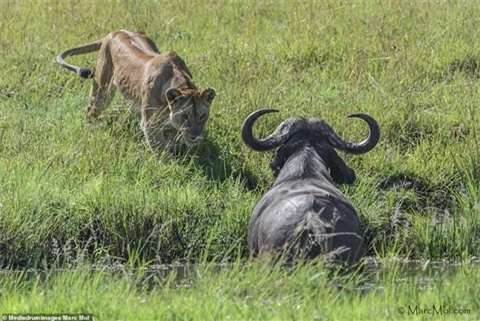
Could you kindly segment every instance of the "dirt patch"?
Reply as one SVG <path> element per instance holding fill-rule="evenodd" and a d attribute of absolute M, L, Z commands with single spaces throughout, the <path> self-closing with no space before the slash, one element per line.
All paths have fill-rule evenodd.
<path fill-rule="evenodd" d="M 442 67 L 433 73 L 429 73 L 418 79 L 418 80 L 431 82 L 435 83 L 450 82 L 454 79 L 454 75 L 461 74 L 470 79 L 475 81 L 480 80 L 480 59 L 473 56 L 468 56 L 462 59 L 455 59 L 449 63 Z"/>
<path fill-rule="evenodd" d="M 173 220 L 167 222 L 157 217 L 147 216 L 143 217 L 139 224 L 130 224 L 125 221 L 117 220 L 112 227 L 108 227 L 99 215 L 96 215 L 87 222 L 76 238 L 80 244 L 80 248 L 89 256 L 95 255 L 95 251 L 100 249 L 107 250 L 120 262 L 128 261 L 132 252 L 142 259 L 150 259 L 155 257 L 164 261 L 173 260 L 174 254 L 185 252 L 187 245 L 185 238 L 177 222 Z"/>
<path fill-rule="evenodd" d="M 398 119 L 394 121 L 383 129 L 384 141 L 395 146 L 399 147 L 401 151 L 407 151 L 413 149 L 423 141 L 431 141 L 435 140 L 438 134 L 438 128 L 435 128 L 434 122 L 430 123 L 413 118 L 404 120 Z"/>
<path fill-rule="evenodd" d="M 318 68 L 319 70 L 323 70 L 327 69 L 330 65 L 343 64 L 344 62 L 344 58 L 340 56 L 329 53 L 322 52 L 321 50 L 316 48 L 312 48 L 312 49 L 301 52 L 296 53 L 292 55 L 285 57 L 285 62 L 291 66 L 294 71 L 303 71 L 309 68 Z"/>
<path fill-rule="evenodd" d="M 420 178 L 414 176 L 414 175 L 403 173 L 399 173 L 401 174 L 396 174 L 383 179 L 380 182 L 377 186 L 377 190 L 383 190 L 401 188 L 405 188 L 414 189 L 420 192 L 426 192 L 429 188 L 427 183 Z"/>
<path fill-rule="evenodd" d="M 471 57 L 467 57 L 462 60 L 456 59 L 449 64 L 447 73 L 450 77 L 457 73 L 462 73 L 469 77 L 473 79 L 478 79 L 480 75 L 479 72 L 479 63 L 477 58 Z"/>
<path fill-rule="evenodd" d="M 453 205 L 453 200 L 449 192 L 453 188 L 452 183 L 440 184 L 435 184 L 424 178 L 419 177 L 413 174 L 405 173 L 399 173 L 387 177 L 381 180 L 377 186 L 377 190 L 382 191 L 391 190 L 399 192 L 401 196 L 397 203 L 399 210 L 403 211 L 418 212 L 424 212 L 425 210 L 433 208 L 443 212 L 446 209 L 450 209 Z"/>

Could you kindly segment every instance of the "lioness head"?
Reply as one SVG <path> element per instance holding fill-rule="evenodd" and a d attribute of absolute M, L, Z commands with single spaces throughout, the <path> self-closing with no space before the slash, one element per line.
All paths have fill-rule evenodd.
<path fill-rule="evenodd" d="M 179 133 L 179 134 L 186 145 L 193 145 L 198 144 L 201 140 L 203 135 L 205 124 L 209 117 L 209 112 L 210 106 L 216 94 L 215 90 L 211 88 L 206 89 L 201 91 L 196 89 L 181 89 L 171 88 L 166 92 L 166 96 L 170 111 L 170 123 Z"/>

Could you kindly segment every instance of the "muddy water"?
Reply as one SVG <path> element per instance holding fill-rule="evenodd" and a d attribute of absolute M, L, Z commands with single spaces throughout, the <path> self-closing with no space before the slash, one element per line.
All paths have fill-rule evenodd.
<path fill-rule="evenodd" d="M 382 262 L 370 257 L 365 259 L 365 263 L 360 274 L 362 281 L 360 286 L 351 289 L 364 291 L 381 290 L 383 284 L 400 284 L 413 281 L 421 288 L 426 289 L 436 281 L 460 272 L 466 264 L 476 268 L 480 268 L 480 260 L 474 259 L 466 263 L 446 261 L 411 260 L 394 259 Z M 22 271 L 0 270 L 0 277 L 12 277 L 27 280 L 39 279 L 43 281 L 58 273 L 76 273 L 80 270 L 93 273 L 100 272 L 123 278 L 135 278 L 143 284 L 154 284 L 159 282 L 168 282 L 173 287 L 190 287 L 200 272 L 198 265 L 192 264 L 163 264 L 149 266 L 143 269 L 129 269 L 121 265 L 79 267 L 72 269 L 53 269 L 46 271 L 32 270 Z M 210 264 L 209 270 L 219 271 L 232 268 L 232 264 Z"/>
<path fill-rule="evenodd" d="M 480 268 L 480 261 L 477 259 L 473 259 L 468 262 L 450 261 L 408 260 L 394 259 L 381 263 L 373 258 L 367 258 L 365 262 L 365 267 L 363 271 L 365 278 L 365 282 L 363 283 L 362 290 L 374 290 L 383 288 L 378 284 L 391 284 L 392 282 L 399 285 L 407 282 L 411 283 L 412 281 L 419 286 L 419 289 L 427 289 L 440 279 L 443 279 L 461 272 L 466 265 L 476 268 Z"/>

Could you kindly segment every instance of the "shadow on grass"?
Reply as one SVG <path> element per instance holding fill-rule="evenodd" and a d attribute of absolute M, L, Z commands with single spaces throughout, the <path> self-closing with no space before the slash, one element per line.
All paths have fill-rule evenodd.
<path fill-rule="evenodd" d="M 226 151 L 222 151 L 219 145 L 207 137 L 206 137 L 198 147 L 187 149 L 183 146 L 176 156 L 183 159 L 183 161 L 194 164 L 193 168 L 198 168 L 202 170 L 207 177 L 211 180 L 217 181 L 221 183 L 229 179 L 234 180 L 238 179 L 246 189 L 251 190 L 256 189 L 259 183 L 258 179 L 250 170 L 243 168 L 235 168 L 234 162 Z"/>
<path fill-rule="evenodd" d="M 192 147 L 188 147 L 182 143 L 168 149 L 169 158 L 174 159 L 186 165 L 193 164 L 190 170 L 201 169 L 209 179 L 214 181 L 223 182 L 229 179 L 235 180 L 238 179 L 247 190 L 255 190 L 259 184 L 259 180 L 250 170 L 246 169 L 242 166 L 235 166 L 235 158 L 226 150 L 221 150 L 221 147 L 217 144 L 207 135 L 198 146 Z M 120 140 L 129 139 L 133 139 L 137 144 L 142 142 L 147 146 L 146 140 L 143 133 L 140 128 L 140 119 L 135 115 L 131 113 L 126 113 L 126 115 L 120 113 L 109 117 L 105 117 L 104 126 L 111 127 L 111 135 Z"/>

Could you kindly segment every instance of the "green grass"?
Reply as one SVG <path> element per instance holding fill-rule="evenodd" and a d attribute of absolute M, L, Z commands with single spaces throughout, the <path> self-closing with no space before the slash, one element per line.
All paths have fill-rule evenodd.
<path fill-rule="evenodd" d="M 242 266 L 238 262 L 222 268 L 210 264 L 197 266 L 192 270 L 163 273 L 125 268 L 118 270 L 103 269 L 92 271 L 79 269 L 72 271 L 53 271 L 43 274 L 12 273 L 0 276 L 2 287 L 2 299 L 0 309 L 4 315 L 19 313 L 42 314 L 93 314 L 96 320 L 428 320 L 439 318 L 447 320 L 475 320 L 479 317 L 480 305 L 477 293 L 477 285 L 480 280 L 479 269 L 466 266 L 457 270 L 443 270 L 441 266 L 412 274 L 406 273 L 401 263 L 386 263 L 382 269 L 375 269 L 372 273 L 366 272 L 347 275 L 328 272 L 319 266 L 302 266 L 293 270 L 255 263 Z M 445 314 L 435 314 L 433 306 Z M 431 309 L 423 314 L 417 311 Z"/>
<path fill-rule="evenodd" d="M 224 256 L 233 243 L 242 249 L 242 256 L 247 258 L 246 233 L 251 209 L 274 180 L 268 166 L 272 154 L 251 152 L 242 143 L 238 134 L 243 119 L 254 110 L 268 105 L 282 111 L 259 122 L 256 133 L 266 135 L 282 120 L 290 116 L 322 117 L 348 140 L 360 140 L 366 135 L 363 122 L 344 119 L 352 112 L 366 112 L 378 119 L 383 139 L 375 149 L 364 156 L 343 156 L 359 176 L 354 187 L 341 187 L 358 210 L 365 228 L 369 254 L 395 253 L 414 258 L 456 258 L 480 254 L 479 193 L 480 164 L 478 113 L 478 27 L 475 18 L 480 11 L 477 2 L 450 3 L 384 2 L 371 1 L 353 4 L 331 1 L 305 3 L 176 1 L 169 3 L 126 1 L 95 2 L 87 0 L 78 2 L 54 1 L 2 1 L 0 7 L 0 130 L 0 252 L 4 266 L 39 266 L 60 261 L 75 264 L 84 259 L 102 262 L 127 261 L 132 251 L 144 259 L 162 263 Z M 92 132 L 85 125 L 83 115 L 90 84 L 55 64 L 55 56 L 63 50 L 97 40 L 120 27 L 149 34 L 163 51 L 175 49 L 185 60 L 200 87 L 213 86 L 217 91 L 208 126 L 208 137 L 198 151 L 173 159 L 153 154 L 145 145 L 138 118 L 125 112 L 126 103 L 118 95 Z M 94 67 L 96 53 L 70 59 L 78 65 Z"/>
<path fill-rule="evenodd" d="M 472 310 L 470 314 L 445 316 L 445 320 L 477 319 L 480 310 L 476 286 L 480 278 L 478 266 L 464 265 L 454 273 L 421 271 L 408 277 L 401 274 L 396 263 L 378 271 L 379 278 L 365 272 L 334 276 L 317 266 L 303 266 L 294 270 L 274 268 L 250 260 L 246 238 L 251 209 L 274 181 L 268 165 L 273 154 L 252 152 L 242 144 L 239 133 L 243 120 L 250 112 L 266 106 L 280 109 L 281 113 L 263 118 L 255 127 L 257 135 L 267 135 L 287 116 L 322 117 L 347 140 L 361 140 L 367 134 L 364 123 L 346 118 L 347 114 L 364 111 L 378 120 L 383 137 L 376 148 L 363 156 L 341 155 L 359 178 L 354 185 L 340 187 L 359 212 L 369 253 L 381 260 L 392 257 L 431 260 L 467 261 L 480 255 L 480 216 L 479 81 L 480 77 L 479 2 L 347 1 L 114 1 L 20 1 L 0 0 L 0 226 L 0 267 L 22 272 L 0 272 L 0 312 L 5 313 L 92 313 L 100 320 L 286 320 L 421 320 L 432 319 L 432 315 L 399 315 L 398 308 L 449 305 Z M 197 151 L 173 158 L 152 153 L 146 146 L 137 117 L 126 112 L 126 103 L 118 95 L 92 131 L 85 126 L 83 110 L 87 103 L 90 84 L 55 64 L 55 56 L 66 49 L 95 41 L 118 28 L 146 33 L 163 52 L 174 48 L 186 62 L 199 88 L 214 87 L 217 92 L 207 127 L 208 136 Z M 148 277 L 143 266 L 176 262 L 201 264 L 186 281 L 176 282 L 173 275 Z M 70 58 L 74 64 L 94 68 L 97 54 Z M 126 265 L 119 271 L 83 269 L 92 266 Z M 29 269 L 63 267 L 64 272 L 26 273 Z M 226 262 L 234 264 L 220 271 L 208 262 Z"/>
<path fill-rule="evenodd" d="M 235 243 L 242 248 L 243 257 L 249 255 L 245 240 L 249 216 L 254 204 L 269 187 L 273 179 L 268 166 L 272 153 L 254 153 L 245 147 L 238 136 L 241 123 L 251 111 L 268 105 L 282 111 L 259 122 L 257 132 L 266 135 L 283 119 L 291 116 L 322 117 L 347 139 L 361 139 L 365 133 L 362 122 L 344 119 L 351 112 L 366 112 L 377 118 L 382 130 L 381 144 L 364 156 L 343 156 L 358 175 L 356 185 L 342 188 L 359 211 L 371 254 L 394 253 L 405 256 L 434 259 L 480 255 L 478 180 L 480 176 L 478 142 L 478 49 L 476 16 L 480 6 L 474 2 L 451 4 L 404 2 L 346 4 L 333 1 L 302 4 L 267 2 L 214 2 L 190 1 L 158 4 L 149 0 L 137 5 L 137 1 L 101 2 L 3 1 L 0 9 L 1 68 L 4 76 L 0 79 L 0 248 L 5 266 L 38 266 L 64 260 L 73 264 L 85 258 L 106 262 L 128 260 L 131 251 L 138 252 L 143 259 L 169 262 L 221 256 Z M 118 96 L 92 132 L 84 125 L 83 116 L 90 84 L 55 64 L 55 56 L 66 48 L 92 42 L 119 28 L 143 32 L 153 38 L 161 50 L 175 49 L 184 58 L 200 87 L 214 86 L 218 92 L 208 125 L 208 138 L 198 151 L 173 160 L 152 153 L 145 145 L 138 118 L 125 112 L 126 103 Z M 94 67 L 96 53 L 70 59 L 79 65 Z"/>

